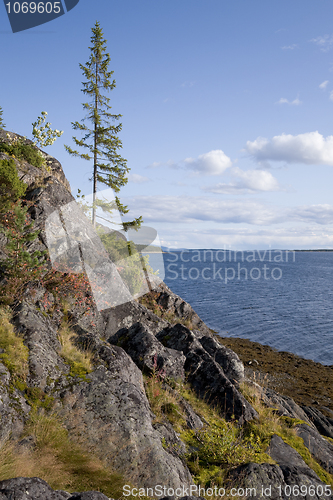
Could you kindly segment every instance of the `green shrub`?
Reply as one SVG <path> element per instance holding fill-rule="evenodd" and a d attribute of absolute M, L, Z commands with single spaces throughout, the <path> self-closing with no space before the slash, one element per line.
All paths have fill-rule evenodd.
<path fill-rule="evenodd" d="M 4 352 L 0 354 L 0 360 L 7 368 L 14 379 L 25 380 L 28 370 L 28 356 L 29 352 L 27 347 L 25 346 L 21 337 L 15 333 L 13 326 L 10 322 L 11 316 L 11 310 L 7 307 L 0 307 L 0 349 L 4 349 Z"/>
<path fill-rule="evenodd" d="M 31 144 L 27 144 L 23 138 L 19 138 L 14 140 L 9 143 L 5 142 L 0 142 L 0 151 L 14 157 L 19 160 L 25 160 L 30 164 L 34 166 L 39 168 L 43 165 L 44 159 L 37 148 Z"/>
<path fill-rule="evenodd" d="M 30 281 L 39 279 L 42 274 L 46 272 L 45 263 L 39 260 L 48 252 L 33 251 L 33 253 L 29 252 L 29 244 L 36 239 L 40 231 L 31 231 L 35 222 L 29 222 L 27 214 L 28 206 L 23 207 L 20 199 L 19 201 L 13 204 L 11 210 L 1 214 L 0 219 L 0 226 L 1 230 L 7 238 L 7 242 L 4 248 L 4 252 L 7 256 L 1 263 L 5 279 L 5 283 L 0 288 L 0 302 L 8 305 L 18 300 L 20 300 L 26 284 Z"/>
<path fill-rule="evenodd" d="M 17 170 L 15 163 L 12 159 L 0 160 L 0 211 L 3 212 L 10 208 L 10 201 L 16 201 L 20 198 L 24 196 L 27 186 L 19 178 Z"/>

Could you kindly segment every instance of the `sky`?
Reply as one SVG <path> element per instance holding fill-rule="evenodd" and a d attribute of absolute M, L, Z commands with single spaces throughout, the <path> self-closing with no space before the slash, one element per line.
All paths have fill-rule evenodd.
<path fill-rule="evenodd" d="M 78 190 L 88 195 L 92 189 L 92 165 L 87 161 L 71 157 L 65 150 L 64 144 L 74 147 L 72 122 L 85 118 L 82 104 L 87 98 L 81 91 L 84 78 L 79 65 L 88 62 L 91 30 L 97 20 L 101 25 L 111 58 L 110 67 L 117 86 L 108 94 L 113 114 L 122 114 L 121 155 L 127 160 L 130 171 L 128 183 L 119 193 L 121 201 L 130 207 L 129 218 L 142 215 L 145 225 L 157 230 L 162 245 L 173 248 L 282 249 L 300 249 L 333 248 L 333 3 L 329 0 L 122 0 L 80 0 L 77 6 L 59 18 L 38 27 L 12 34 L 5 5 L 0 6 L 0 35 L 1 53 L 0 104 L 6 129 L 31 138 L 32 124 L 43 111 L 47 111 L 52 127 L 64 131 L 63 136 L 45 150 L 60 161 L 75 197 Z"/>

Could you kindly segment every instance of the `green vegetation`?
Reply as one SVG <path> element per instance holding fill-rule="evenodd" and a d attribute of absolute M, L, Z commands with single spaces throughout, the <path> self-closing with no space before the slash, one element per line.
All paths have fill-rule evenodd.
<path fill-rule="evenodd" d="M 19 160 L 27 161 L 30 164 L 36 167 L 41 168 L 44 162 L 44 159 L 37 148 L 32 144 L 26 142 L 25 138 L 17 138 L 9 142 L 0 142 L 0 151 Z"/>
<path fill-rule="evenodd" d="M 263 405 L 259 391 L 247 385 L 242 385 L 242 391 L 257 411 L 259 415 L 259 420 L 250 422 L 241 428 L 235 423 L 225 421 L 216 410 L 197 397 L 193 390 L 186 384 L 176 383 L 177 390 L 185 400 L 189 402 L 205 424 L 201 430 L 189 430 L 186 424 L 186 418 L 179 398 L 174 391 L 168 389 L 162 378 L 156 371 L 151 377 L 145 377 L 146 393 L 157 422 L 170 422 L 188 448 L 188 452 L 184 457 L 196 483 L 206 487 L 222 486 L 226 487 L 228 471 L 237 466 L 251 462 L 260 463 L 276 463 L 265 453 L 273 433 L 281 436 L 284 441 L 298 451 L 304 460 L 318 475 L 325 483 L 333 485 L 333 476 L 326 472 L 312 457 L 309 451 L 305 446 L 303 440 L 297 436 L 295 427 L 300 421 L 289 418 L 279 417 L 274 410 Z"/>
<path fill-rule="evenodd" d="M 58 333 L 58 336 L 62 347 L 61 348 L 60 354 L 64 359 L 66 363 L 70 364 L 70 376 L 77 376 L 84 379 L 86 378 L 85 376 L 92 371 L 92 353 L 86 349 L 80 350 L 75 343 L 75 334 L 70 328 L 67 322 L 63 322 L 63 323 Z"/>
<path fill-rule="evenodd" d="M 19 335 L 15 333 L 13 326 L 10 322 L 12 316 L 10 308 L 2 306 L 0 309 L 0 347 L 1 351 L 0 356 L 0 360 L 6 367 L 9 371 L 14 381 L 24 382 L 28 371 L 28 348 L 24 345 L 23 340 Z"/>
<path fill-rule="evenodd" d="M 56 129 L 52 131 L 50 122 L 48 122 L 44 125 L 48 113 L 46 111 L 42 111 L 36 122 L 32 123 L 33 129 L 32 134 L 35 140 L 34 144 L 39 143 L 40 147 L 45 147 L 51 145 L 55 142 L 57 137 L 60 137 L 63 133 L 63 131 L 59 131 Z"/>
<path fill-rule="evenodd" d="M 0 108 L 0 130 L 3 130 L 5 127 L 6 126 L 4 122 L 3 121 L 2 114 L 3 116 L 3 111 L 1 105 Z"/>
<path fill-rule="evenodd" d="M 20 180 L 18 174 L 17 169 L 15 163 L 13 159 L 0 160 L 0 200 L 1 206 L 0 208 L 2 213 L 9 209 L 11 205 L 11 202 L 16 201 L 20 198 L 24 196 L 27 187 L 25 183 Z M 1 149 L 1 143 L 0 146 Z"/>
<path fill-rule="evenodd" d="M 121 496 L 124 480 L 122 476 L 116 473 L 95 456 L 69 439 L 68 433 L 57 416 L 53 414 L 47 415 L 34 410 L 21 438 L 28 437 L 33 443 L 33 448 L 18 447 L 16 442 L 9 441 L 1 448 L 0 461 L 0 474 L 1 480 L 22 476 L 27 477 L 41 477 L 54 489 L 60 489 L 68 491 L 88 491 L 94 490 L 103 492 L 108 497 L 117 498 Z"/>
<path fill-rule="evenodd" d="M 10 304 L 17 300 L 20 300 L 25 288 L 27 282 L 38 279 L 45 273 L 44 258 L 46 251 L 39 251 L 29 252 L 29 244 L 36 239 L 40 231 L 31 231 L 34 225 L 34 221 L 30 222 L 27 214 L 29 203 L 25 208 L 20 199 L 17 203 L 12 203 L 11 209 L 4 213 L 0 213 L 0 229 L 7 239 L 4 251 L 6 258 L 1 264 L 5 280 L 5 284 L 1 287 L 0 294 L 0 302 L 4 304 Z"/>
<path fill-rule="evenodd" d="M 117 237 L 116 232 L 108 233 L 98 226 L 96 230 L 111 260 L 116 264 L 118 272 L 128 287 L 132 295 L 134 296 L 139 293 L 144 283 L 143 265 L 149 273 L 153 273 L 153 269 L 149 265 L 149 256 L 141 256 L 139 252 L 137 252 L 133 244 Z"/>

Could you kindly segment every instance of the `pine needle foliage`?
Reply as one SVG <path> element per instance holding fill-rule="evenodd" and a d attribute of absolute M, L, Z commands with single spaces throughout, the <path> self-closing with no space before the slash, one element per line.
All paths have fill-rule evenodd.
<path fill-rule="evenodd" d="M 3 121 L 2 114 L 3 116 L 3 111 L 1 105 L 0 108 L 0 130 L 3 130 L 5 127 L 6 126 L 4 122 Z"/>
<path fill-rule="evenodd" d="M 24 196 L 27 187 L 25 183 L 19 179 L 18 173 L 13 159 L 0 160 L 0 212 L 2 213 L 10 208 L 12 201 L 16 201 L 20 198 Z"/>
<path fill-rule="evenodd" d="M 85 135 L 81 138 L 73 137 L 74 144 L 85 152 L 80 152 L 68 146 L 64 146 L 69 154 L 93 162 L 93 204 L 95 204 L 95 195 L 98 183 L 104 184 L 118 193 L 122 187 L 128 182 L 127 175 L 129 171 L 126 160 L 120 155 L 119 150 L 123 147 L 118 135 L 122 128 L 122 124 L 118 122 L 122 115 L 111 113 L 110 98 L 104 94 L 111 91 L 116 87 L 116 83 L 112 76 L 114 72 L 109 70 L 110 56 L 106 51 L 106 42 L 100 25 L 97 21 L 92 29 L 90 56 L 86 65 L 79 64 L 86 80 L 83 84 L 82 92 L 90 98 L 88 102 L 83 103 L 83 108 L 86 113 L 85 118 L 79 122 L 72 122 L 72 127 Z M 128 213 L 128 207 L 122 204 L 117 196 L 116 199 L 117 207 L 121 215 Z M 141 216 L 130 223 L 132 227 L 139 227 L 142 221 Z M 96 223 L 96 207 L 93 205 L 92 220 L 94 227 Z"/>

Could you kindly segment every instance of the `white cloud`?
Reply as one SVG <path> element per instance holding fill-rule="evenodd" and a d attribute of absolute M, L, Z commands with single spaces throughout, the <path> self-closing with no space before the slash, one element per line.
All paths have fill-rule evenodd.
<path fill-rule="evenodd" d="M 298 105 L 302 104 L 302 102 L 298 97 L 292 101 L 287 100 L 289 99 L 284 98 L 280 98 L 280 101 L 279 99 L 278 104 L 285 104 L 294 105 Z"/>
<path fill-rule="evenodd" d="M 128 179 L 130 182 L 137 183 L 141 183 L 148 182 L 151 180 L 148 178 L 134 173 L 135 174 L 130 174 L 128 175 Z"/>
<path fill-rule="evenodd" d="M 291 44 L 293 45 L 285 46 L 281 47 L 283 51 L 284 50 L 294 50 L 299 47 L 298 46 L 297 44 Z"/>
<path fill-rule="evenodd" d="M 140 196 L 124 199 L 124 203 L 129 206 L 133 216 L 142 215 L 146 224 L 162 223 L 179 224 L 194 224 L 212 222 L 226 224 L 247 224 L 261 226 L 266 226 L 284 223 L 296 223 L 314 224 L 322 226 L 333 223 L 333 205 L 316 205 L 289 207 L 283 208 L 279 206 L 267 205 L 256 200 L 223 199 L 219 198 L 163 195 L 155 196 Z"/>
<path fill-rule="evenodd" d="M 317 165 L 324 164 L 333 166 L 333 136 L 329 136 L 325 139 L 318 131 L 295 135 L 285 134 L 274 137 L 270 140 L 259 136 L 255 141 L 247 141 L 245 150 L 259 162 L 268 160 L 275 161 L 283 161 L 289 163 L 315 164 Z"/>
<path fill-rule="evenodd" d="M 238 181 L 227 184 L 228 183 L 220 183 L 213 186 L 204 187 L 203 190 L 207 192 L 222 194 L 239 194 L 259 192 L 276 191 L 282 190 L 282 189 L 277 180 L 271 173 L 264 170 L 250 170 L 244 171 L 237 167 L 235 167 L 229 172 L 240 180 Z"/>
<path fill-rule="evenodd" d="M 250 224 L 264 225 L 284 221 L 284 215 L 279 211 L 274 211 L 271 207 L 267 207 L 262 203 L 252 200 L 226 200 L 207 197 L 177 196 L 164 195 L 160 196 L 139 196 L 122 200 L 130 207 L 132 216 L 136 217 L 136 213 L 142 215 L 146 224 L 162 223 L 193 223 L 209 221 L 221 223 L 239 223 L 244 222 Z"/>
<path fill-rule="evenodd" d="M 320 84 L 319 87 L 321 89 L 325 90 L 329 82 L 330 81 L 326 80 Z"/>
<path fill-rule="evenodd" d="M 202 242 L 205 241 L 208 247 L 218 249 L 256 250 L 269 249 L 302 249 L 333 248 L 333 228 L 329 228 L 322 231 L 320 227 L 316 226 L 309 226 L 293 225 L 292 227 L 282 228 L 275 227 L 271 228 L 240 227 L 234 228 L 225 226 L 220 229 L 215 227 L 202 229 L 184 228 L 162 229 L 160 235 L 163 235 L 163 245 L 172 247 L 199 248 L 203 247 Z M 272 253 L 272 260 L 276 254 Z M 300 258 L 296 255 L 296 261 Z"/>
<path fill-rule="evenodd" d="M 232 162 L 230 158 L 221 150 L 213 150 L 200 156 L 196 159 L 190 158 L 185 158 L 184 163 L 185 167 L 199 174 L 208 175 L 221 175 L 228 168 L 232 166 Z"/>
<path fill-rule="evenodd" d="M 329 35 L 325 34 L 327 35 L 316 37 L 318 38 L 311 39 L 310 41 L 316 44 L 321 50 L 321 51 L 326 52 L 330 50 L 332 48 L 333 44 L 333 35 Z"/>

